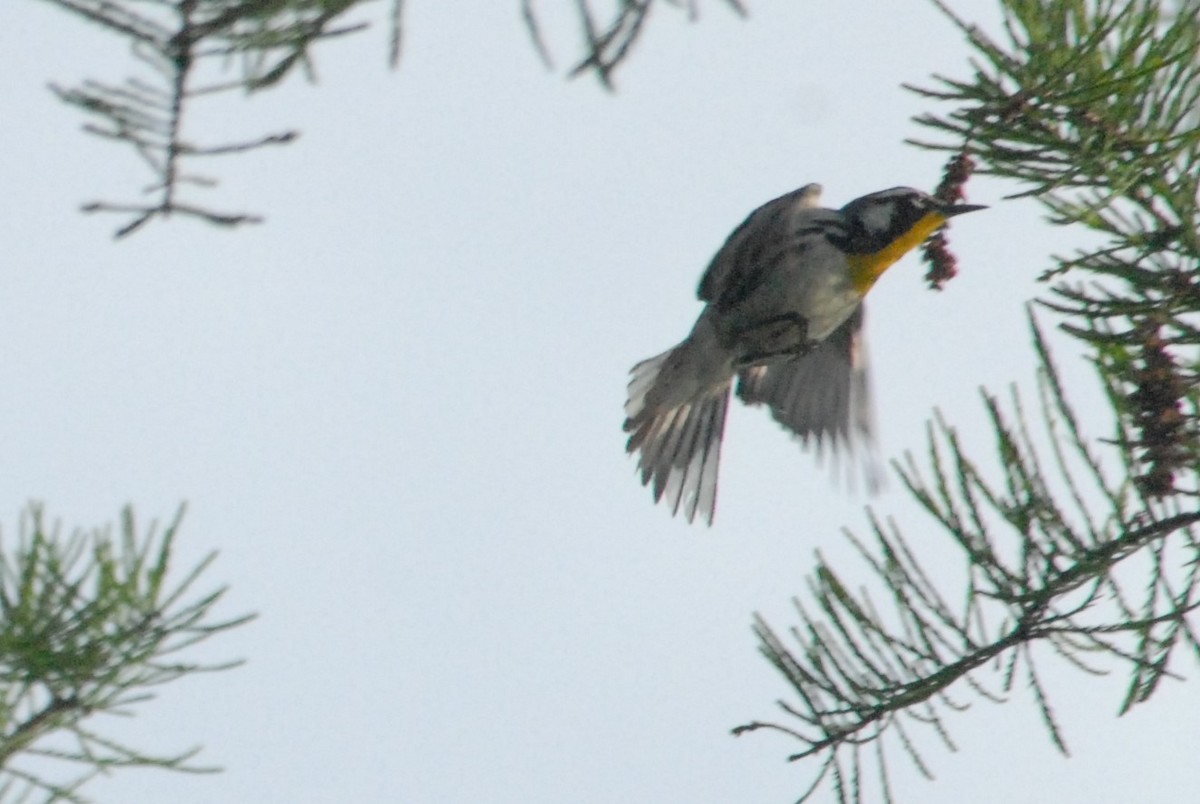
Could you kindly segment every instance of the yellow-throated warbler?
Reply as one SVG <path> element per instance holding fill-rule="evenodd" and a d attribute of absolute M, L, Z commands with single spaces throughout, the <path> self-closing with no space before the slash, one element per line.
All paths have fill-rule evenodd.
<path fill-rule="evenodd" d="M 656 502 L 665 496 L 676 514 L 682 507 L 690 523 L 698 512 L 711 524 L 714 514 L 720 448 L 732 380 L 738 378 L 737 394 L 746 404 L 767 404 L 775 420 L 803 440 L 829 438 L 836 451 L 839 437 L 847 447 L 855 435 L 869 442 L 871 425 L 866 368 L 861 341 L 864 296 L 885 270 L 954 216 L 984 207 L 944 203 L 916 189 L 900 187 L 865 195 L 836 210 L 818 207 L 821 185 L 812 183 L 760 206 L 732 233 L 710 263 L 701 280 L 697 294 L 706 305 L 688 337 L 676 347 L 633 366 L 626 411 L 627 452 L 638 452 L 642 484 L 651 484 Z"/>

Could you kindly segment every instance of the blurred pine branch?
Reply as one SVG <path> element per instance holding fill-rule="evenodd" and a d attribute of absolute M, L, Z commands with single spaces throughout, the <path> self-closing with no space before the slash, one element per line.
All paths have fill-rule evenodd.
<path fill-rule="evenodd" d="M 127 42 L 139 72 L 117 83 L 87 78 L 75 86 L 50 85 L 53 92 L 65 103 L 77 107 L 95 120 L 84 127 L 88 133 L 131 149 L 148 169 L 151 179 L 134 201 L 93 201 L 83 204 L 82 211 L 120 214 L 127 219 L 114 233 L 118 239 L 133 233 L 154 219 L 182 216 L 229 228 L 263 220 L 258 214 L 217 210 L 191 200 L 194 190 L 214 186 L 214 178 L 194 171 L 196 163 L 292 142 L 300 135 L 292 130 L 231 142 L 203 143 L 194 140 L 185 124 L 189 110 L 202 101 L 230 92 L 253 93 L 271 89 L 298 71 L 315 81 L 314 53 L 318 44 L 366 30 L 368 21 L 347 21 L 351 14 L 372 4 L 374 0 L 44 0 L 54 6 L 97 25 L 103 32 Z M 683 10 L 691 20 L 698 15 L 699 0 L 622 0 L 598 13 L 588 0 L 573 0 L 574 24 L 582 35 L 584 53 L 569 75 L 593 74 L 611 90 L 616 69 L 628 60 L 654 9 L 665 6 Z M 521 0 L 520 12 L 534 48 L 549 67 L 551 60 L 541 9 L 531 0 Z M 405 0 L 391 0 L 386 20 L 390 29 L 389 62 L 396 68 L 401 57 Z M 719 0 L 740 14 L 746 13 L 740 0 Z"/>

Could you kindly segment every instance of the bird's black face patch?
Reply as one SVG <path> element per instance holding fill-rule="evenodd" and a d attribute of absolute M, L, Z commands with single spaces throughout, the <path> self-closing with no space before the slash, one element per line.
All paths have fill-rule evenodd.
<path fill-rule="evenodd" d="M 930 212 L 940 210 L 940 204 L 933 197 L 911 188 L 897 187 L 858 198 L 843 207 L 841 211 L 845 217 L 845 228 L 844 232 L 830 233 L 827 238 L 837 247 L 850 254 L 866 254 L 880 251 L 909 229 Z"/>

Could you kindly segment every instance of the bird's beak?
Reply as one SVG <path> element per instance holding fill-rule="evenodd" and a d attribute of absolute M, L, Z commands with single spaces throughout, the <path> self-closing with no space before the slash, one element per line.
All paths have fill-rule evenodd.
<path fill-rule="evenodd" d="M 986 209 L 987 205 L 974 205 L 960 204 L 958 205 L 949 205 L 943 208 L 942 213 L 947 218 L 970 212 Z"/>

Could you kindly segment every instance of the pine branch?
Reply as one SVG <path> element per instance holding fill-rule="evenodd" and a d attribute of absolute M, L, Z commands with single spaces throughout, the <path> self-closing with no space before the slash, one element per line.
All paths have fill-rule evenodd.
<path fill-rule="evenodd" d="M 733 729 L 735 736 L 763 729 L 783 734 L 804 745 L 787 758 L 789 762 L 822 757 L 821 778 L 845 777 L 864 745 L 892 737 L 926 775 L 930 772 L 906 728 L 916 724 L 932 730 L 948 747 L 954 747 L 945 716 L 966 708 L 949 697 L 956 688 L 994 702 L 1004 701 L 1019 667 L 1055 745 L 1066 754 L 1066 743 L 1036 669 L 1034 645 L 1043 644 L 1087 673 L 1104 673 L 1081 658 L 1087 653 L 1131 666 L 1133 687 L 1122 708 L 1147 699 L 1165 673 L 1169 655 L 1178 644 L 1196 645 L 1186 622 L 1200 595 L 1200 570 L 1174 582 L 1167 577 L 1165 556 L 1194 554 L 1200 508 L 1157 517 L 1144 507 L 1129 508 L 1118 496 L 1102 527 L 1082 539 L 1049 495 L 1027 424 L 1005 425 L 995 400 L 985 397 L 1000 433 L 996 453 L 1008 476 L 1003 490 L 992 486 L 978 471 L 966 471 L 964 447 L 947 424 L 939 425 L 931 451 L 948 448 L 952 462 L 940 464 L 928 483 L 911 467 L 901 473 L 907 487 L 934 509 L 943 531 L 966 560 L 967 609 L 954 613 L 895 528 L 888 532 L 874 519 L 875 550 L 854 539 L 875 581 L 896 603 L 894 610 L 880 614 L 866 591 L 852 592 L 830 565 L 820 560 L 809 586 L 816 613 L 795 601 L 803 626 L 791 629 L 793 648 L 759 616 L 753 625 L 763 654 L 785 678 L 798 702 L 778 704 L 797 725 L 757 720 Z M 1170 594 L 1148 596 L 1140 616 L 1131 619 L 1120 606 L 1106 606 L 1097 591 L 1115 586 L 1122 563 L 1144 555 L 1149 547 L 1158 558 L 1154 584 Z M 1043 410 L 1047 431 L 1073 432 L 1077 453 L 1091 455 L 1075 423 L 1061 426 L 1071 414 L 1041 334 L 1030 321 L 1050 402 Z M 939 503 L 933 488 L 951 489 L 954 473 L 964 482 Z M 1108 482 L 1098 470 L 1088 479 L 1101 488 Z M 958 506 L 967 516 L 948 515 Z M 995 529 L 1003 521 L 1008 533 Z"/>
<path fill-rule="evenodd" d="M 585 54 L 567 73 L 572 78 L 587 73 L 594 75 L 608 91 L 615 91 L 614 76 L 617 68 L 626 63 L 634 46 L 640 39 L 653 9 L 665 5 L 684 10 L 692 21 L 698 17 L 698 0 L 619 0 L 615 8 L 604 15 L 607 19 L 601 22 L 593 8 L 592 0 L 574 0 L 575 14 L 584 43 Z M 536 51 L 547 68 L 553 67 L 553 60 L 546 44 L 535 0 L 521 0 L 522 19 Z M 741 0 L 723 0 L 724 4 L 742 18 L 749 14 Z"/>
<path fill-rule="evenodd" d="M 237 90 L 254 91 L 275 86 L 299 67 L 311 71 L 311 53 L 316 43 L 364 30 L 364 24 L 342 25 L 343 16 L 369 0 L 47 0 L 54 5 L 94 23 L 128 42 L 144 73 L 115 84 L 91 80 L 71 88 L 50 85 L 59 99 L 84 111 L 99 122 L 85 126 L 87 133 L 131 147 L 154 177 L 145 192 L 152 200 L 145 202 L 92 201 L 82 206 L 84 212 L 118 213 L 132 217 L 115 231 L 117 239 L 130 235 L 154 219 L 182 216 L 229 228 L 263 220 L 252 213 L 219 211 L 185 199 L 184 187 L 213 187 L 217 182 L 187 169 L 193 158 L 235 155 L 296 140 L 297 132 L 285 132 L 237 142 L 214 145 L 194 143 L 186 132 L 186 112 L 198 99 Z M 399 59 L 401 1 L 395 0 L 392 19 L 393 31 L 392 59 Z M 236 79 L 215 82 L 202 76 L 229 71 L 227 65 L 240 65 L 241 73 Z"/>
<path fill-rule="evenodd" d="M 255 92 L 270 89 L 298 71 L 315 81 L 314 50 L 318 43 L 364 31 L 367 23 L 343 23 L 346 16 L 372 0 L 45 0 L 52 5 L 97 25 L 130 44 L 130 52 L 144 72 L 117 83 L 89 80 L 76 87 L 50 86 L 58 98 L 100 121 L 85 125 L 85 132 L 130 147 L 154 177 L 144 192 L 151 201 L 90 201 L 81 208 L 87 213 L 114 213 L 129 217 L 114 233 L 120 240 L 154 220 L 180 216 L 228 228 L 262 221 L 258 214 L 215 210 L 184 197 L 184 188 L 216 186 L 215 179 L 188 171 L 193 157 L 234 155 L 296 140 L 298 133 L 290 131 L 220 145 L 198 144 L 187 135 L 186 112 L 200 100 L 234 91 Z M 568 75 L 593 74 L 611 91 L 615 70 L 626 62 L 649 21 L 651 9 L 663 5 L 685 10 L 691 20 L 698 16 L 698 0 L 622 0 L 604 15 L 595 14 L 590 0 L 575 0 L 575 11 L 585 42 L 585 54 Z M 534 0 L 521 0 L 520 13 L 535 50 L 549 68 L 553 63 Z M 388 62 L 395 69 L 401 57 L 406 0 L 390 0 Z M 741 17 L 747 14 L 741 0 L 720 0 Z M 236 66 L 241 73 L 227 78 Z"/>
<path fill-rule="evenodd" d="M 211 772 L 217 769 L 193 764 L 198 748 L 171 754 L 147 754 L 106 737 L 88 726 L 95 714 L 126 714 L 152 697 L 148 689 L 197 673 L 228 669 L 240 663 L 201 664 L 163 659 L 247 622 L 251 617 L 215 620 L 212 612 L 226 592 L 223 587 L 195 599 L 190 590 L 212 559 L 211 555 L 178 581 L 171 574 L 170 556 L 183 511 L 160 533 L 154 525 L 141 537 L 129 508 L 123 514 L 119 538 L 102 531 L 64 537 L 46 527 L 41 509 L 34 505 L 23 521 L 18 543 L 0 554 L 0 790 L 23 790 L 22 796 L 40 791 L 55 800 L 83 801 L 76 791 L 95 774 L 119 767 L 150 766 L 188 772 Z M 63 767 L 83 770 L 67 781 L 52 780 L 47 774 Z"/>

